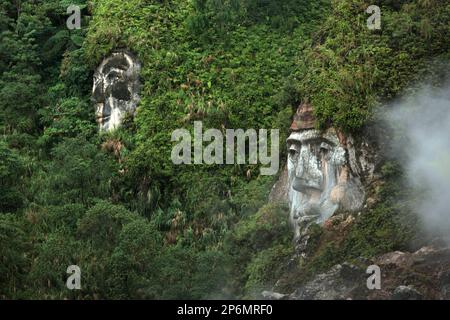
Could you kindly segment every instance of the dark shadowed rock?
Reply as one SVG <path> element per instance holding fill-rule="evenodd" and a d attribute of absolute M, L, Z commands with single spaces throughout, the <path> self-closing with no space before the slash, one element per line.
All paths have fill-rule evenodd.
<path fill-rule="evenodd" d="M 442 296 L 442 298 L 446 300 L 450 300 L 450 270 L 447 270 L 443 272 L 440 277 L 440 284 Z"/>
<path fill-rule="evenodd" d="M 299 286 L 288 298 L 294 300 L 359 300 L 363 299 L 374 300 L 426 300 L 431 299 L 435 300 L 450 299 L 450 248 L 429 246 L 412 253 L 397 251 L 384 254 L 372 259 L 359 258 L 354 260 L 354 264 L 344 263 L 336 265 L 326 272 L 317 275 L 311 280 Z M 371 290 L 367 289 L 367 280 L 370 275 L 365 272 L 369 265 L 376 265 L 380 267 L 381 273 L 381 288 Z M 281 286 L 274 290 L 284 292 Z M 275 295 L 269 299 L 275 299 L 279 296 Z M 301 270 L 296 270 L 297 274 L 301 274 Z M 285 299 L 286 295 L 281 295 L 283 299 Z"/>
<path fill-rule="evenodd" d="M 299 300 L 337 300 L 360 299 L 365 299 L 367 289 L 366 286 L 365 271 L 353 265 L 346 263 L 345 263 L 334 266 L 329 272 L 317 275 L 314 279 L 296 290 L 290 297 L 290 299 Z"/>
<path fill-rule="evenodd" d="M 398 287 L 394 290 L 394 291 L 391 298 L 393 300 L 421 300 L 423 299 L 423 295 L 419 292 L 412 286 L 406 286 L 402 285 Z"/>

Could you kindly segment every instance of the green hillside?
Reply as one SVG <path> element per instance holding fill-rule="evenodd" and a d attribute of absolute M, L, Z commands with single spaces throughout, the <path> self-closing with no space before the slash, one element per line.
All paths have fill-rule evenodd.
<path fill-rule="evenodd" d="M 374 0 L 382 9 L 382 29 L 373 31 L 366 27 L 368 1 L 358 0 L 321 1 L 297 0 L 94 0 L 24 0 L 20 1 L 0 0 L 0 299 L 61 298 L 98 299 L 156 299 L 251 298 L 274 283 L 285 271 L 282 266 L 294 254 L 285 206 L 268 203 L 268 195 L 278 176 L 261 176 L 258 165 L 229 165 L 175 166 L 171 160 L 171 133 L 178 128 L 193 130 L 193 121 L 203 121 L 204 128 L 280 129 L 282 168 L 287 160 L 284 147 L 293 114 L 301 102 L 308 101 L 314 105 L 318 129 L 330 124 L 357 135 L 371 120 L 376 108 L 410 90 L 420 81 L 441 82 L 448 68 L 449 50 L 448 42 L 450 5 L 438 0 Z M 103 59 L 118 48 L 134 52 L 143 65 L 141 99 L 135 118 L 127 118 L 122 127 L 110 133 L 98 133 L 91 95 L 93 72 Z M 369 256 L 405 247 L 414 224 L 399 226 L 393 219 L 400 212 L 390 197 L 397 189 L 399 171 L 388 163 L 383 170 L 388 184 L 379 194 L 382 201 L 368 218 L 357 223 L 342 248 L 330 251 L 323 244 L 307 272 L 322 271 L 333 264 L 360 255 Z M 76 264 L 82 268 L 82 291 L 68 291 L 65 283 L 67 266 Z M 82 7 L 82 30 L 68 30 L 66 9 L 71 3 Z M 362 240 L 374 234 L 373 225 L 382 226 L 384 231 L 375 233 L 381 247 Z"/>

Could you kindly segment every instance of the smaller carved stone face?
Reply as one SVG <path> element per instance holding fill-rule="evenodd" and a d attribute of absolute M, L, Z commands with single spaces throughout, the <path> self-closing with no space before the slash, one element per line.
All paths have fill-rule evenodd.
<path fill-rule="evenodd" d="M 138 103 L 140 99 L 139 94 L 140 87 L 139 76 L 141 66 L 135 57 L 126 52 L 115 52 L 103 61 L 94 74 L 93 99 L 96 104 L 96 116 L 101 130 L 109 131 L 118 127 L 126 114 L 134 114 Z"/>

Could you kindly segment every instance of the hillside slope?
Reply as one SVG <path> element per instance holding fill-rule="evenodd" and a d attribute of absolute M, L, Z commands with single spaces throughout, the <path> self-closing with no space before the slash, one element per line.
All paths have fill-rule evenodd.
<path fill-rule="evenodd" d="M 209 165 L 175 166 L 171 160 L 171 134 L 178 127 L 193 131 L 195 121 L 202 121 L 204 128 L 280 129 L 280 172 L 285 167 L 287 152 L 284 147 L 294 112 L 302 101 L 312 102 L 319 130 L 330 125 L 361 138 L 372 128 L 374 109 L 403 94 L 414 90 L 418 82 L 441 83 L 446 75 L 449 57 L 448 36 L 450 6 L 439 0 L 378 0 L 382 13 L 382 30 L 368 30 L 365 0 L 188 1 L 120 0 L 71 1 L 82 8 L 82 30 L 66 30 L 68 0 L 0 2 L 0 128 L 3 136 L 0 142 L 0 298 L 160 299 L 253 298 L 274 287 L 287 294 L 337 264 L 399 250 L 415 250 L 428 242 L 408 209 L 401 167 L 394 161 L 385 158 L 377 168 L 377 183 L 367 186 L 368 202 L 361 214 L 346 226 L 347 212 L 338 212 L 334 228 L 317 227 L 308 262 L 297 260 L 285 205 L 269 201 L 269 194 L 278 176 L 260 176 L 260 165 Z M 140 102 L 135 117 L 125 119 L 121 128 L 107 133 L 98 133 L 91 93 L 94 69 L 114 50 L 128 50 L 142 62 Z M 66 290 L 67 267 L 76 264 L 83 270 L 83 291 Z"/>

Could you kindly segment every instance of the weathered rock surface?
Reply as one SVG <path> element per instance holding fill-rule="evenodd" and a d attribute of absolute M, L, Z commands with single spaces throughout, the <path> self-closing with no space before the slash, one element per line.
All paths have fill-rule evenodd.
<path fill-rule="evenodd" d="M 431 299 L 435 300 L 450 299 L 450 247 L 439 248 L 425 247 L 413 253 L 396 251 L 379 256 L 373 260 L 359 259 L 357 265 L 346 263 L 336 265 L 326 272 L 317 275 L 311 280 L 300 286 L 292 293 L 288 295 L 274 292 L 266 293 L 265 299 L 321 300 L 372 300 L 376 299 L 387 300 L 414 300 Z M 374 264 L 379 266 L 381 270 L 381 289 L 367 289 L 367 280 L 371 274 L 366 273 L 367 267 Z"/>
<path fill-rule="evenodd" d="M 294 293 L 290 295 L 290 299 L 297 300 L 336 300 L 359 299 L 363 299 L 366 294 L 367 289 L 365 287 L 365 274 L 364 270 L 352 264 L 345 263 L 334 266 L 329 272 L 317 275 L 314 279 L 303 286 L 297 289 Z"/>
<path fill-rule="evenodd" d="M 412 286 L 402 286 L 404 285 L 397 287 L 394 291 L 392 295 L 392 300 L 421 300 L 423 299 L 423 295 L 419 292 Z"/>

